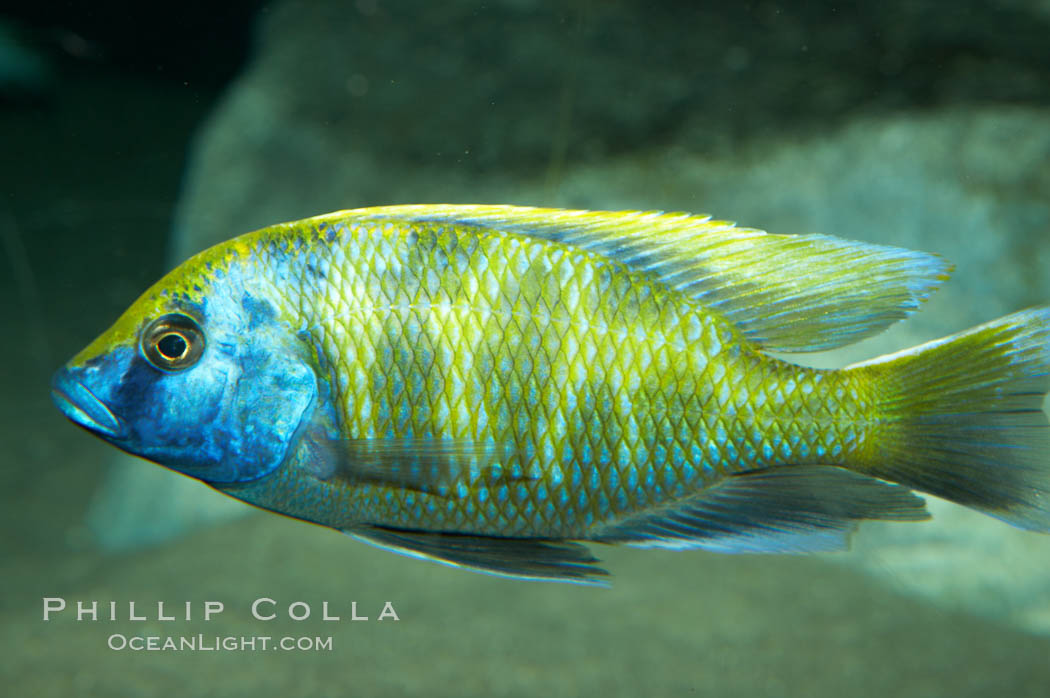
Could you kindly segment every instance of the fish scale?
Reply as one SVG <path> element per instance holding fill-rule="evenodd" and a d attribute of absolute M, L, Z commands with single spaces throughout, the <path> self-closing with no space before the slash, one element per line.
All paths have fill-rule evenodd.
<path fill-rule="evenodd" d="M 832 349 L 874 334 L 913 311 L 947 278 L 949 264 L 934 255 L 817 235 L 775 235 L 689 214 L 437 205 L 388 207 L 339 212 L 255 231 L 203 252 L 159 280 L 109 329 L 56 373 L 51 390 L 57 406 L 73 421 L 126 450 L 189 475 L 250 504 L 330 527 L 389 550 L 498 575 L 599 584 L 606 573 L 579 541 L 735 552 L 805 552 L 842 549 L 862 519 L 915 520 L 929 516 L 915 490 L 938 495 L 1031 530 L 1050 531 L 1050 429 L 1040 403 L 1050 387 L 1050 307 L 1029 309 L 915 348 L 837 370 L 804 368 L 767 353 Z"/>
<path fill-rule="evenodd" d="M 449 231 L 447 227 L 376 230 L 350 227 L 337 230 L 327 266 L 346 289 L 364 289 L 349 307 L 324 303 L 306 319 L 309 326 L 340 328 L 320 340 L 333 367 L 343 431 L 350 438 L 424 436 L 514 444 L 511 462 L 479 465 L 520 467 L 531 479 L 512 487 L 491 487 L 475 471 L 464 474 L 449 487 L 465 486 L 469 496 L 440 497 L 388 487 L 363 487 L 350 500 L 368 521 L 402 527 L 414 526 L 477 533 L 499 529 L 505 536 L 582 537 L 594 526 L 629 511 L 658 505 L 729 474 L 773 464 L 772 433 L 781 459 L 800 463 L 811 446 L 794 413 L 783 410 L 818 373 L 791 366 L 789 375 L 770 381 L 766 358 L 747 377 L 731 380 L 722 349 L 742 344 L 727 322 L 701 317 L 697 308 L 671 293 L 651 294 L 648 282 L 601 258 L 571 258 L 563 248 L 532 241 Z M 477 374 L 478 365 L 494 368 L 480 405 L 455 387 L 485 383 Z M 663 439 L 643 436 L 637 418 L 667 426 Z M 455 293 L 445 286 L 450 259 L 460 259 Z M 362 248 L 367 237 L 376 248 L 369 257 L 339 253 Z M 752 385 L 765 392 L 762 411 L 743 410 L 756 401 Z M 848 423 L 854 408 L 841 402 L 832 408 Z M 734 435 L 732 442 L 711 451 L 717 433 Z M 560 474 L 580 471 L 578 492 Z M 401 404 L 406 410 L 401 420 L 392 411 L 375 406 Z M 437 500 L 419 516 L 418 499 Z M 671 457 L 658 462 L 657 445 Z M 831 428 L 827 441 L 837 442 L 838 432 Z M 730 455 L 753 453 L 751 462 Z M 723 382 L 706 381 L 716 370 Z M 830 452 L 830 447 L 813 444 L 812 450 Z M 550 282 L 537 284 L 535 270 Z M 567 425 L 552 432 L 551 423 Z"/>

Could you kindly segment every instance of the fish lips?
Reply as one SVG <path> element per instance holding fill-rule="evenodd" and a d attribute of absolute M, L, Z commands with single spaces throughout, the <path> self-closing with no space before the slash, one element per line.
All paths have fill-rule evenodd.
<path fill-rule="evenodd" d="M 108 407 L 77 378 L 72 369 L 64 367 L 53 376 L 51 387 L 51 396 L 58 409 L 70 420 L 88 430 L 105 438 L 117 440 L 121 439 L 126 433 L 125 425 Z"/>

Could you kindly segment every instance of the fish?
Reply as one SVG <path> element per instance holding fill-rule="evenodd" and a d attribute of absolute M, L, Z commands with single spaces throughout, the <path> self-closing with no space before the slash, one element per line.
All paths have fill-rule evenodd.
<path fill-rule="evenodd" d="M 54 374 L 52 399 L 68 419 L 119 448 L 193 478 L 256 507 L 325 526 L 387 550 L 504 577 L 604 585 L 610 576 L 591 551 L 595 543 L 739 553 L 803 553 L 842 550 L 864 520 L 916 521 L 930 518 L 921 493 L 941 497 L 1031 531 L 1050 532 L 1050 427 L 1041 404 L 1050 387 L 1050 306 L 1028 308 L 933 342 L 837 369 L 810 368 L 790 361 L 784 355 L 833 349 L 876 334 L 913 312 L 948 278 L 953 266 L 937 255 L 817 234 L 773 234 L 690 213 L 565 210 L 496 205 L 403 205 L 348 210 L 277 225 L 236 237 L 190 258 L 149 288 L 113 325 Z"/>

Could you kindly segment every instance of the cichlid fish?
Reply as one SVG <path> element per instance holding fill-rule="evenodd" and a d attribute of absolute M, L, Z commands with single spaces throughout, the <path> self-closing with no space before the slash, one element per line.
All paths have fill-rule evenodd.
<path fill-rule="evenodd" d="M 875 334 L 912 311 L 947 278 L 951 265 L 934 255 L 816 235 L 776 235 L 686 214 L 589 212 L 494 206 L 424 205 L 346 211 L 266 228 L 213 247 L 180 265 L 140 297 L 109 330 L 71 360 L 53 379 L 53 399 L 68 418 L 122 449 L 185 474 L 253 505 L 337 529 L 387 549 L 481 571 L 515 577 L 598 583 L 606 573 L 580 541 L 736 552 L 801 552 L 842 549 L 860 519 L 919 520 L 929 516 L 917 491 L 938 495 L 1030 530 L 1050 531 L 1050 429 L 1041 403 L 1050 386 L 1050 306 L 1026 310 L 949 337 L 838 370 L 804 368 L 765 353 L 827 350 Z"/>

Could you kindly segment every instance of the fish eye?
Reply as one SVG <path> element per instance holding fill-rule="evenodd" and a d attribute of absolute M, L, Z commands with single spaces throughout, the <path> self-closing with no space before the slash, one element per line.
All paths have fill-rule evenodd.
<path fill-rule="evenodd" d="M 205 345 L 204 334 L 198 323 L 191 317 L 181 314 L 168 314 L 156 319 L 147 326 L 141 337 L 141 349 L 144 356 L 155 368 L 167 372 L 177 372 L 193 366 L 199 359 L 203 352 Z"/>

